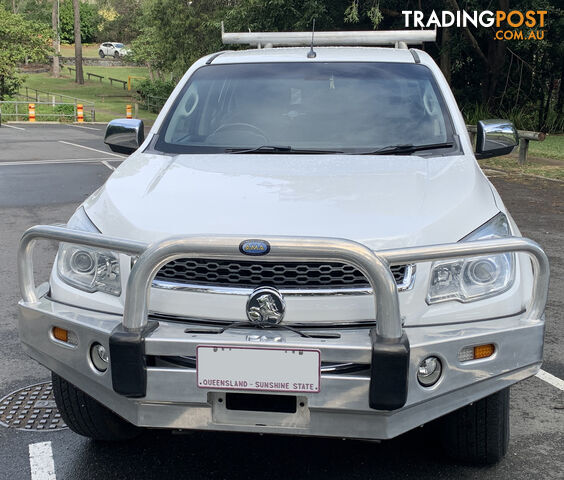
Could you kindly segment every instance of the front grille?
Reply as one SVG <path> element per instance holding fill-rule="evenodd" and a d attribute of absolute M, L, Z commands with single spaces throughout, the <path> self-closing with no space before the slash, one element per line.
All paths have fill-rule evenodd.
<path fill-rule="evenodd" d="M 353 266 L 339 263 L 319 262 L 300 263 L 296 262 L 271 263 L 267 262 L 200 259 L 187 259 L 181 258 L 164 265 L 154 278 L 161 281 L 184 284 L 239 288 L 255 288 L 261 286 L 271 286 L 281 289 L 311 289 L 334 288 L 369 288 L 369 283 L 362 273 Z M 398 286 L 405 286 L 408 269 L 407 265 L 391 266 L 392 272 Z"/>

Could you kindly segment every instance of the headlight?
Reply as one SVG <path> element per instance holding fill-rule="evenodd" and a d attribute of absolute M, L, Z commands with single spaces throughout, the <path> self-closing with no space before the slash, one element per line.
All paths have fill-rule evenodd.
<path fill-rule="evenodd" d="M 100 291 L 118 296 L 121 294 L 121 287 L 119 261 L 119 255 L 114 252 L 72 244 L 62 243 L 59 248 L 57 264 L 57 273 L 64 282 L 76 288 L 89 292 Z M 79 208 L 68 222 L 67 226 L 72 229 L 99 233 L 86 214 L 83 208 Z"/>
<path fill-rule="evenodd" d="M 431 304 L 451 300 L 466 302 L 478 300 L 499 294 L 507 290 L 512 286 L 514 279 L 514 254 L 502 254 L 482 257 L 474 257 L 436 262 L 432 265 L 427 303 Z M 462 242 L 506 237 L 511 235 L 508 219 L 503 213 L 499 213 L 489 221 L 461 240 Z"/>

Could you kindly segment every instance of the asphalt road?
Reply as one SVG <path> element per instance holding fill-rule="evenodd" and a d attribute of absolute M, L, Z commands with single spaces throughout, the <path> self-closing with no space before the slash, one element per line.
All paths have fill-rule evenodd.
<path fill-rule="evenodd" d="M 511 441 L 508 456 L 496 466 L 485 468 L 456 465 L 441 454 L 431 430 L 423 428 L 384 443 L 257 435 L 196 432 L 184 435 L 152 431 L 127 444 L 100 444 L 78 436 L 68 430 L 32 432 L 0 427 L 0 479 L 51 479 L 55 476 L 39 476 L 36 463 L 33 478 L 30 463 L 37 462 L 34 452 L 46 442 L 53 456 L 54 475 L 59 479 L 82 479 L 223 478 L 236 479 L 259 478 L 279 479 L 296 478 L 350 479 L 387 478 L 450 479 L 454 478 L 547 479 L 563 478 L 564 391 L 534 376 L 513 387 L 511 393 Z M 0 397 L 25 386 L 49 380 L 49 372 L 22 353 L 17 334 L 17 302 L 19 298 L 16 276 L 16 253 L 19 237 L 27 227 L 40 223 L 64 223 L 79 203 L 104 182 L 121 160 L 102 143 L 103 127 L 41 126 L 17 125 L 18 129 L 0 126 L 0 307 L 4 313 L 0 319 Z M 492 179 L 525 235 L 541 243 L 550 257 L 552 274 L 548 308 L 544 370 L 560 379 L 564 378 L 563 335 L 564 285 L 564 184 L 531 178 L 509 177 L 494 172 Z M 42 241 L 37 247 L 36 269 L 39 280 L 47 279 L 55 250 L 54 245 Z"/>

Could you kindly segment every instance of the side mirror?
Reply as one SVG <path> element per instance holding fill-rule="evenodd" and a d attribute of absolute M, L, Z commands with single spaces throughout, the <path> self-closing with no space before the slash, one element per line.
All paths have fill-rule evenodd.
<path fill-rule="evenodd" d="M 476 158 L 481 159 L 510 154 L 514 147 L 518 145 L 518 134 L 513 124 L 509 120 L 493 119 L 479 121 L 477 125 L 476 142 Z"/>
<path fill-rule="evenodd" d="M 112 151 L 125 154 L 131 154 L 144 142 L 144 125 L 142 120 L 134 119 L 117 119 L 109 122 L 106 129 L 104 142 L 109 146 Z"/>

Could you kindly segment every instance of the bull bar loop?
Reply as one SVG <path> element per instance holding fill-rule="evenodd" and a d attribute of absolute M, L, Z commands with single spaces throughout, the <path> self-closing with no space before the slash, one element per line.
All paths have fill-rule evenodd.
<path fill-rule="evenodd" d="M 261 261 L 338 261 L 351 264 L 360 270 L 367 278 L 373 290 L 376 308 L 376 332 L 382 339 L 399 340 L 403 334 L 396 283 L 389 269 L 389 264 L 410 263 L 483 255 L 517 252 L 526 253 L 531 257 L 535 272 L 532 298 L 527 310 L 529 319 L 537 319 L 542 316 L 548 296 L 549 270 L 548 258 L 539 245 L 530 239 L 514 237 L 470 242 L 384 250 L 375 253 L 363 245 L 350 240 L 312 237 L 262 237 L 271 244 L 271 251 L 266 257 L 261 257 Z M 174 237 L 149 245 L 142 242 L 110 237 L 95 233 L 83 232 L 57 226 L 39 225 L 27 230 L 22 236 L 18 253 L 18 269 L 20 289 L 24 303 L 34 303 L 38 301 L 34 281 L 32 254 L 35 241 L 40 238 L 112 250 L 131 255 L 140 255 L 131 271 L 127 285 L 123 321 L 124 330 L 141 331 L 147 324 L 147 320 L 150 286 L 159 269 L 166 263 L 179 257 L 242 258 L 238 244 L 250 237 L 234 236 L 197 236 Z"/>

